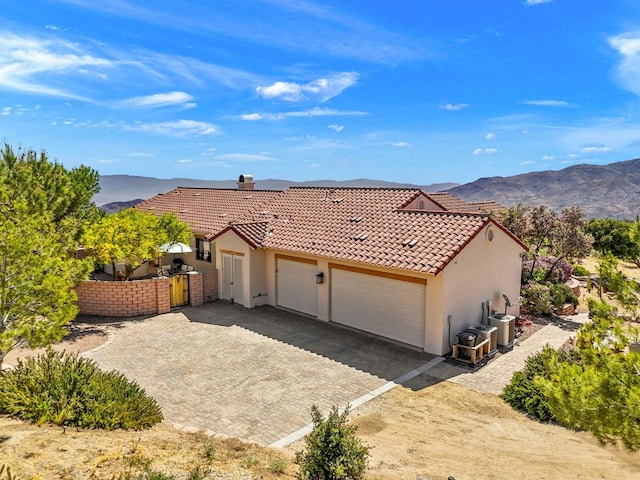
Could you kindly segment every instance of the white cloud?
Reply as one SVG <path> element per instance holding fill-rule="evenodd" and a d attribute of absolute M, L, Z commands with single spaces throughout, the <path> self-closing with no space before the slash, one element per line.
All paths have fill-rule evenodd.
<path fill-rule="evenodd" d="M 329 125 L 328 128 L 333 130 L 337 132 L 342 132 L 340 131 L 344 130 L 344 126 L 342 125 L 331 124 L 333 125 Z"/>
<path fill-rule="evenodd" d="M 473 151 L 473 155 L 492 154 L 494 154 L 498 152 L 498 150 L 494 148 L 478 148 Z"/>
<path fill-rule="evenodd" d="M 556 157 L 554 156 L 549 155 L 545 155 L 540 158 L 544 161 L 551 161 L 556 159 Z"/>
<path fill-rule="evenodd" d="M 524 166 L 536 164 L 538 162 L 531 160 L 526 160 L 528 161 L 523 161 L 519 163 L 519 165 Z"/>
<path fill-rule="evenodd" d="M 536 106 L 559 107 L 567 107 L 571 105 L 568 102 L 560 100 L 552 100 L 548 99 L 546 100 L 528 100 L 520 102 L 522 104 Z"/>
<path fill-rule="evenodd" d="M 617 75 L 620 85 L 624 88 L 640 96 L 640 31 L 635 31 L 622 34 L 608 39 L 609 45 L 616 50 L 623 57 L 617 68 Z"/>
<path fill-rule="evenodd" d="M 573 153 L 567 155 L 567 158 L 572 159 L 574 159 L 578 157 L 578 155 Z"/>
<path fill-rule="evenodd" d="M 310 163 L 310 168 L 317 168 L 321 167 L 321 164 L 316 163 L 312 163 L 311 165 Z"/>
<path fill-rule="evenodd" d="M 181 106 L 184 108 L 193 108 L 197 106 L 197 104 L 191 101 L 195 98 L 193 96 L 181 91 L 173 91 L 173 92 L 153 94 L 153 95 L 134 97 L 120 102 L 115 106 L 123 108 L 151 108 L 173 106 Z"/>
<path fill-rule="evenodd" d="M 453 111 L 458 111 L 467 108 L 469 105 L 465 103 L 461 103 L 457 104 L 446 103 L 439 106 L 438 108 L 442 110 Z"/>
<path fill-rule="evenodd" d="M 348 110 L 340 110 L 315 107 L 311 109 L 296 111 L 273 113 L 253 113 L 240 115 L 240 118 L 247 121 L 268 120 L 282 120 L 287 118 L 306 117 L 343 116 L 358 116 L 369 115 L 368 112 Z"/>
<path fill-rule="evenodd" d="M 396 142 L 391 144 L 393 145 L 393 146 L 402 148 L 406 148 L 411 147 L 411 144 L 407 142 Z"/>
<path fill-rule="evenodd" d="M 580 149 L 581 153 L 608 153 L 612 151 L 612 149 L 611 148 L 604 145 L 588 145 L 586 146 L 585 146 Z"/>
<path fill-rule="evenodd" d="M 100 72 L 100 69 L 111 68 L 115 65 L 111 60 L 94 56 L 88 52 L 84 51 L 80 45 L 58 39 L 39 39 L 2 32 L 0 36 L 0 88 L 21 92 L 40 95 L 72 98 L 86 100 L 84 97 L 68 90 L 65 79 L 72 75 L 80 75 L 84 77 L 92 73 Z M 57 84 L 62 87 L 53 86 Z"/>
<path fill-rule="evenodd" d="M 184 159 L 184 158 L 179 160 L 175 163 L 182 164 L 186 164 L 193 163 L 193 161 L 189 159 Z"/>
<path fill-rule="evenodd" d="M 137 158 L 147 158 L 154 157 L 155 155 L 151 153 L 143 152 L 133 152 L 128 154 L 127 153 L 126 157 Z"/>
<path fill-rule="evenodd" d="M 248 114 L 244 114 L 239 117 L 242 119 L 248 121 L 256 121 L 261 120 L 264 118 L 262 114 L 256 113 L 252 113 Z"/>
<path fill-rule="evenodd" d="M 267 155 L 252 154 L 240 153 L 231 153 L 229 154 L 218 155 L 214 158 L 221 160 L 226 160 L 240 162 L 249 162 L 272 161 L 277 161 L 277 159 Z"/>
<path fill-rule="evenodd" d="M 2 115 L 5 116 L 9 116 L 11 113 L 12 107 L 4 107 L 2 110 Z"/>
<path fill-rule="evenodd" d="M 146 124 L 142 123 L 138 123 L 124 127 L 128 130 L 139 131 L 178 137 L 199 136 L 208 136 L 221 134 L 220 129 L 215 125 L 210 123 L 191 120 L 180 120 L 176 121 L 172 121 Z"/>
<path fill-rule="evenodd" d="M 355 72 L 341 72 L 325 78 L 321 78 L 305 84 L 278 81 L 268 86 L 258 86 L 255 91 L 265 99 L 279 99 L 290 102 L 296 102 L 310 100 L 318 100 L 322 102 L 326 101 L 340 94 L 346 89 L 354 85 L 359 78 L 359 74 Z"/>
<path fill-rule="evenodd" d="M 496 138 L 496 134 L 490 132 L 486 134 L 485 137 L 486 140 L 492 140 Z"/>
<path fill-rule="evenodd" d="M 526 0 L 526 4 L 529 6 L 539 5 L 541 4 L 548 3 L 549 3 L 553 0 Z"/>

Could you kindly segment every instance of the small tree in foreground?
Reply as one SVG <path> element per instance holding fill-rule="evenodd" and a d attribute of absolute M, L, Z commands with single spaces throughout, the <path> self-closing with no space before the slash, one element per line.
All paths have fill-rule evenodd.
<path fill-rule="evenodd" d="M 45 152 L 39 154 L 32 150 L 13 150 L 8 144 L 0 152 L 0 364 L 7 353 L 18 346 L 42 347 L 59 340 L 67 333 L 63 327 L 77 315 L 74 287 L 89 274 L 88 263 L 75 259 L 74 255 L 84 223 L 94 218 L 97 210 L 91 199 L 98 189 L 98 173 L 84 166 L 68 170 L 58 163 L 49 161 Z"/>
<path fill-rule="evenodd" d="M 349 406 L 341 413 L 334 405 L 326 419 L 315 404 L 311 410 L 313 425 L 313 431 L 305 437 L 306 451 L 297 452 L 297 459 L 300 465 L 300 478 L 311 480 L 324 480 L 359 479 L 363 478 L 368 463 L 369 447 L 363 444 L 356 434 L 357 426 L 348 423 Z"/>
<path fill-rule="evenodd" d="M 629 450 L 640 450 L 640 354 L 628 351 L 629 344 L 639 333 L 615 316 L 613 307 L 605 303 L 589 300 L 591 321 L 580 328 L 576 340 L 576 351 L 569 353 L 557 352 L 549 348 L 528 360 L 526 370 L 515 374 L 510 384 L 506 387 L 502 397 L 515 408 L 531 414 L 543 420 L 552 420 L 570 428 L 589 431 L 603 444 L 620 442 Z"/>

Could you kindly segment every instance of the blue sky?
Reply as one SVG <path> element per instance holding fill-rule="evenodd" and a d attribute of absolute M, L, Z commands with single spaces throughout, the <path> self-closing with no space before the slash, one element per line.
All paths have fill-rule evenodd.
<path fill-rule="evenodd" d="M 84 163 L 101 173 L 230 180 L 245 172 L 259 178 L 302 180 L 367 178 L 423 184 L 449 181 L 463 183 L 483 177 L 562 168 L 579 163 L 603 164 L 640 156 L 640 2 L 634 0 L 397 0 L 393 2 L 370 0 L 333 1 L 287 0 L 147 1 L 109 0 L 0 0 L 0 138 L 12 145 L 42 150 L 68 167 Z"/>

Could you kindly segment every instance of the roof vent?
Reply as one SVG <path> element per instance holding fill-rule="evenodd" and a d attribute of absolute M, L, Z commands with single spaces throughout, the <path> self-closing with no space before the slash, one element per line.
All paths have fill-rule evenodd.
<path fill-rule="evenodd" d="M 238 189 L 241 190 L 254 190 L 255 184 L 254 179 L 253 181 L 253 176 L 249 174 L 242 174 L 239 176 L 238 183 Z"/>

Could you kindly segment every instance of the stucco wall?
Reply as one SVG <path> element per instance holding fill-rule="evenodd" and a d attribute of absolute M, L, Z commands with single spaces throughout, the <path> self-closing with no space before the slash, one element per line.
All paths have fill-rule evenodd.
<path fill-rule="evenodd" d="M 504 302 L 501 294 L 506 294 L 513 305 L 507 313 L 519 315 L 519 304 L 521 261 L 520 254 L 524 251 L 512 238 L 495 226 L 491 225 L 480 232 L 452 262 L 440 274 L 442 285 L 443 308 L 440 314 L 444 328 L 442 339 L 441 354 L 450 351 L 447 318 L 451 314 L 451 341 L 455 340 L 455 334 L 474 324 L 480 323 L 482 316 L 482 302 L 491 301 L 493 309 L 504 313 Z M 487 228 L 493 229 L 493 240 L 489 241 L 487 237 Z"/>
<path fill-rule="evenodd" d="M 80 313 L 93 315 L 125 317 L 149 314 L 166 313 L 170 311 L 170 287 L 168 278 L 152 278 L 154 279 L 118 282 L 108 281 L 84 281 L 76 288 Z"/>
<path fill-rule="evenodd" d="M 219 273 L 219 296 L 223 299 L 223 288 L 224 266 L 222 260 L 222 253 L 234 252 L 242 255 L 242 302 L 236 300 L 236 302 L 248 308 L 255 306 L 252 302 L 251 284 L 252 280 L 251 273 L 251 256 L 252 250 L 250 246 L 233 232 L 228 231 L 216 239 L 216 246 L 215 250 L 216 264 L 220 266 Z"/>

